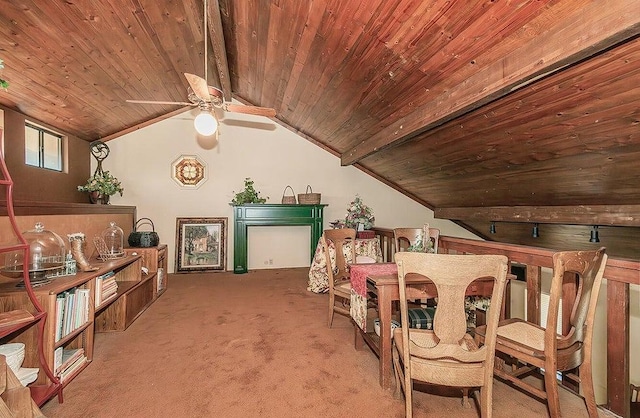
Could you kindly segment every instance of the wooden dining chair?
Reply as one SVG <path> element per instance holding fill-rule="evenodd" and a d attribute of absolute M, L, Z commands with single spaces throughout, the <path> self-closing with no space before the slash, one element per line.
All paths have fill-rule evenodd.
<path fill-rule="evenodd" d="M 496 352 L 506 354 L 508 362 L 515 361 L 511 370 L 496 368 L 495 375 L 512 382 L 516 386 L 546 401 L 551 418 L 561 417 L 558 393 L 557 371 L 567 371 L 564 376 L 581 383 L 588 413 L 590 418 L 598 418 L 592 376 L 592 348 L 593 326 L 597 301 L 607 259 L 604 247 L 596 251 L 572 251 L 558 252 L 553 255 L 553 271 L 546 327 L 515 318 L 501 321 L 497 329 Z M 563 336 L 556 333 L 564 282 L 568 280 L 576 284 L 577 293 L 571 311 L 569 331 Z M 544 389 L 539 389 L 521 379 L 537 371 L 544 368 Z M 476 338 L 481 341 L 486 337 L 487 329 L 479 326 L 476 330 Z M 579 367 L 579 374 L 570 372 Z"/>
<path fill-rule="evenodd" d="M 393 233 L 394 231 L 395 252 L 406 251 L 410 248 L 422 243 L 422 248 L 426 250 L 429 246 L 425 246 L 422 242 L 425 230 L 428 230 L 427 234 L 431 243 L 432 252 L 437 253 L 440 230 L 436 228 L 432 228 L 426 225 L 422 228 L 394 228 Z"/>
<path fill-rule="evenodd" d="M 355 260 L 355 246 L 356 230 L 351 228 L 345 228 L 341 229 L 332 229 L 324 231 L 321 241 L 326 262 L 328 277 L 329 308 L 328 325 L 330 329 L 332 327 L 333 317 L 335 312 L 346 316 L 350 316 L 349 304 L 351 295 L 351 287 L 348 264 L 347 260 L 351 261 Z M 330 251 L 331 243 L 335 249 L 333 258 Z M 344 256 L 347 251 L 347 257 Z"/>
<path fill-rule="evenodd" d="M 412 390 L 414 380 L 430 384 L 466 388 L 480 388 L 479 404 L 482 417 L 490 417 L 492 412 L 492 400 L 495 335 L 501 309 L 491 309 L 488 315 L 487 336 L 482 346 L 478 346 L 467 330 L 465 308 L 465 293 L 469 285 L 478 278 L 491 277 L 495 280 L 492 293 L 492 305 L 501 306 L 507 278 L 508 258 L 500 255 L 459 255 L 401 252 L 395 254 L 398 270 L 401 322 L 402 327 L 393 331 L 393 361 L 396 383 L 396 397 L 404 391 L 406 417 L 412 417 Z M 406 275 L 419 274 L 433 281 L 438 293 L 439 303 L 433 322 L 433 330 L 410 329 L 408 325 Z"/>
<path fill-rule="evenodd" d="M 418 245 L 425 253 L 430 246 L 431 248 L 430 252 L 437 253 L 440 230 L 436 228 L 432 228 L 427 223 L 421 228 L 394 228 L 395 251 L 398 252 L 410 251 Z M 415 318 L 428 318 L 433 316 L 433 311 L 436 305 L 435 300 L 416 300 L 410 307 L 410 314 Z M 424 236 L 428 236 L 431 244 L 425 246 L 423 242 Z M 415 327 L 422 327 L 417 325 L 415 319 L 412 324 Z"/>

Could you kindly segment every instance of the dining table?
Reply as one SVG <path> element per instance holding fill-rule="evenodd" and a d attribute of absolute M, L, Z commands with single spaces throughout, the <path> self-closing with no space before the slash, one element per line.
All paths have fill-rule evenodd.
<path fill-rule="evenodd" d="M 308 275 L 308 283 L 307 290 L 316 293 L 325 293 L 329 291 L 328 274 L 324 252 L 320 240 L 319 240 L 312 260 Z M 355 243 L 355 252 L 356 258 L 355 263 L 364 263 L 368 262 L 375 263 L 379 263 L 383 261 L 383 256 L 379 239 L 377 238 L 356 238 Z M 351 259 L 351 249 L 348 243 L 344 249 L 344 253 L 347 264 L 354 264 L 354 260 Z M 331 241 L 329 247 L 330 258 L 334 264 L 335 258 L 335 247 Z"/>
<path fill-rule="evenodd" d="M 392 314 L 392 303 L 399 300 L 399 290 L 397 272 L 397 265 L 393 263 L 377 263 L 373 264 L 360 264 L 351 266 L 351 283 L 352 287 L 351 308 L 351 316 L 356 324 L 355 347 L 360 348 L 363 342 L 367 343 L 379 358 L 379 381 L 382 388 L 386 389 L 390 388 L 393 376 L 392 365 L 392 332 L 391 328 Z M 434 283 L 426 277 L 418 275 L 407 275 L 406 279 L 407 289 L 407 298 L 412 300 L 437 298 L 437 291 Z M 466 296 L 490 296 L 493 289 L 494 279 L 490 277 L 477 279 L 468 286 Z M 368 296 L 376 294 L 378 315 L 380 322 L 380 336 L 367 327 Z M 511 286 L 507 286 L 504 302 L 501 307 L 501 318 L 505 318 L 508 311 L 508 304 Z M 512 274 L 507 278 L 514 278 Z"/>

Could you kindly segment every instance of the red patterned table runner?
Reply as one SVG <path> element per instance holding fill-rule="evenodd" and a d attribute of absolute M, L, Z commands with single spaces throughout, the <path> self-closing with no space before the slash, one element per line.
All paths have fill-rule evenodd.
<path fill-rule="evenodd" d="M 354 289 L 357 294 L 361 296 L 366 296 L 366 280 L 368 275 L 374 275 L 397 274 L 397 265 L 394 263 L 373 263 L 371 264 L 355 264 L 350 266 L 350 277 L 352 289 Z"/>
<path fill-rule="evenodd" d="M 351 294 L 351 303 L 350 312 L 352 317 L 361 329 L 367 332 L 367 277 L 373 275 L 397 274 L 397 265 L 394 263 L 372 263 L 368 264 L 354 264 L 350 266 Z"/>

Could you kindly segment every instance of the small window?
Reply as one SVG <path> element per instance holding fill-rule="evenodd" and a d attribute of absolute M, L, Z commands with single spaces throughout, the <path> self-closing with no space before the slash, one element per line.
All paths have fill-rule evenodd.
<path fill-rule="evenodd" d="M 25 161 L 27 165 L 58 171 L 62 171 L 62 163 L 63 157 L 62 152 L 63 136 L 38 126 L 26 122 L 25 127 Z"/>

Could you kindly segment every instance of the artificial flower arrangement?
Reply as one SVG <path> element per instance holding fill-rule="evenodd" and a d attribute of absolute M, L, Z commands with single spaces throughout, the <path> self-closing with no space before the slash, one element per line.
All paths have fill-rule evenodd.
<path fill-rule="evenodd" d="M 362 225 L 362 229 L 367 230 L 373 228 L 375 220 L 372 209 L 363 203 L 358 194 L 355 198 L 347 207 L 347 213 L 345 219 L 345 226 L 349 228 L 353 228 L 357 230 L 360 223 Z"/>
<path fill-rule="evenodd" d="M 98 172 L 91 176 L 84 185 L 77 186 L 78 191 L 85 192 L 98 192 L 102 195 L 109 196 L 119 193 L 122 197 L 124 189 L 121 184 L 121 182 L 108 171 L 104 171 L 102 172 Z"/>
<path fill-rule="evenodd" d="M 422 232 L 420 237 L 414 244 L 407 247 L 406 252 L 427 252 L 431 253 L 434 252 L 433 243 L 429 236 L 429 225 L 425 224 L 423 227 Z"/>
<path fill-rule="evenodd" d="M 427 240 L 426 247 L 426 249 L 422 238 L 421 238 L 417 240 L 415 244 L 409 246 L 406 250 L 408 252 L 433 252 L 433 243 L 430 238 Z"/>

